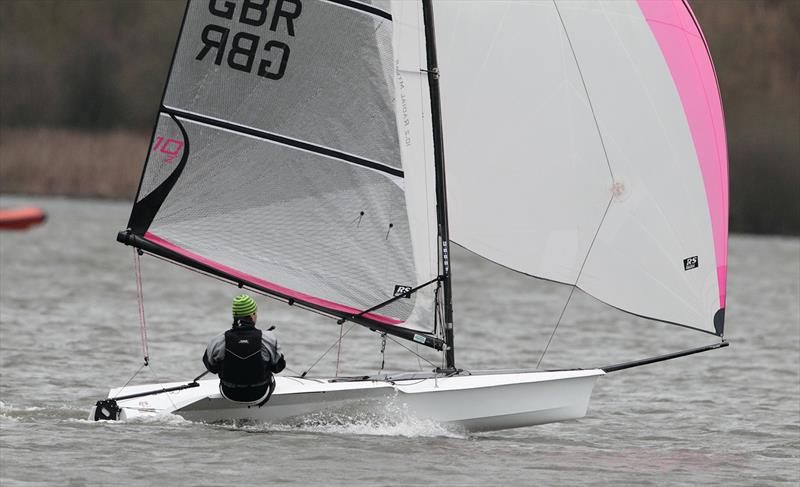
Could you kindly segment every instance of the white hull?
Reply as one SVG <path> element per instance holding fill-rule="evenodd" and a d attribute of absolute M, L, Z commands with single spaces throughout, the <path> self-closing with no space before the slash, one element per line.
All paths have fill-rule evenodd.
<path fill-rule="evenodd" d="M 485 431 L 528 426 L 583 417 L 587 411 L 595 379 L 605 373 L 600 369 L 541 372 L 506 372 L 451 376 L 423 376 L 411 374 L 353 380 L 331 379 L 306 379 L 276 376 L 276 388 L 268 403 L 262 407 L 242 405 L 222 398 L 218 389 L 218 379 L 199 381 L 199 387 L 118 401 L 121 420 L 167 413 L 177 414 L 191 421 L 211 422 L 245 420 L 268 423 L 295 422 L 309 416 L 331 413 L 361 411 L 391 415 L 398 412 L 444 424 L 454 424 L 468 431 Z M 184 383 L 169 383 L 132 386 L 122 392 L 126 395 L 178 386 Z M 111 389 L 109 399 L 120 394 L 119 389 Z M 93 408 L 89 418 L 95 417 Z"/>

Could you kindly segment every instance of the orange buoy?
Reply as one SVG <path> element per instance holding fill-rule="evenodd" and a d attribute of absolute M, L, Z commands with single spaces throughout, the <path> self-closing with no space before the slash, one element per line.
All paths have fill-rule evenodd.
<path fill-rule="evenodd" d="M 0 209 L 0 229 L 9 229 L 18 230 L 25 229 L 31 226 L 37 225 L 45 221 L 46 215 L 42 209 L 34 207 L 25 207 L 27 208 L 4 209 Z"/>

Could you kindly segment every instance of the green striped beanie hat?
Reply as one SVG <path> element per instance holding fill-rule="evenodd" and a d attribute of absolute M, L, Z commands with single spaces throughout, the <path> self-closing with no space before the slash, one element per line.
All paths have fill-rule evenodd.
<path fill-rule="evenodd" d="M 242 294 L 234 297 L 232 304 L 233 317 L 243 317 L 253 315 L 257 310 L 257 304 L 253 298 L 246 294 Z"/>

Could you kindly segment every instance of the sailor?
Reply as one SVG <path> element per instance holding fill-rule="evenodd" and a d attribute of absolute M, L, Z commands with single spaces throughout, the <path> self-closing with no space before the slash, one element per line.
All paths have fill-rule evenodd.
<path fill-rule="evenodd" d="M 257 305 L 254 299 L 246 294 L 235 296 L 232 303 L 233 321 L 232 328 L 212 339 L 208 345 L 203 358 L 203 363 L 210 372 L 220 375 L 220 390 L 223 396 L 232 401 L 256 403 L 261 402 L 269 396 L 274 380 L 272 374 L 280 372 L 284 369 L 286 364 L 275 335 L 271 330 L 262 330 L 255 327 L 257 319 Z"/>

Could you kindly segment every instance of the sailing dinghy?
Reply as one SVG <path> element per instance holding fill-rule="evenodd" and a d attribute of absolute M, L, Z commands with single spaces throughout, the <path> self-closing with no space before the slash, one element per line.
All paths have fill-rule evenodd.
<path fill-rule="evenodd" d="M 413 415 L 478 431 L 525 426 L 584 417 L 595 381 L 605 373 L 723 347 L 728 223 L 727 155 L 721 101 L 709 50 L 689 6 L 682 0 L 431 1 L 427 0 L 278 0 L 274 2 L 191 0 L 187 6 L 130 222 L 117 239 L 142 254 L 150 254 L 298 307 L 441 351 L 444 366 L 433 371 L 344 378 L 277 377 L 273 395 L 264 406 L 236 404 L 220 397 L 217 379 L 115 388 L 91 410 L 93 419 L 126 419 L 168 412 L 199 421 L 248 419 L 275 423 L 348 408 L 399 404 Z M 607 367 L 563 370 L 473 371 L 456 362 L 449 244 L 456 243 L 496 265 L 581 290 L 614 309 L 715 336 L 713 344 Z M 236 222 L 249 221 L 246 237 L 237 234 Z"/>

